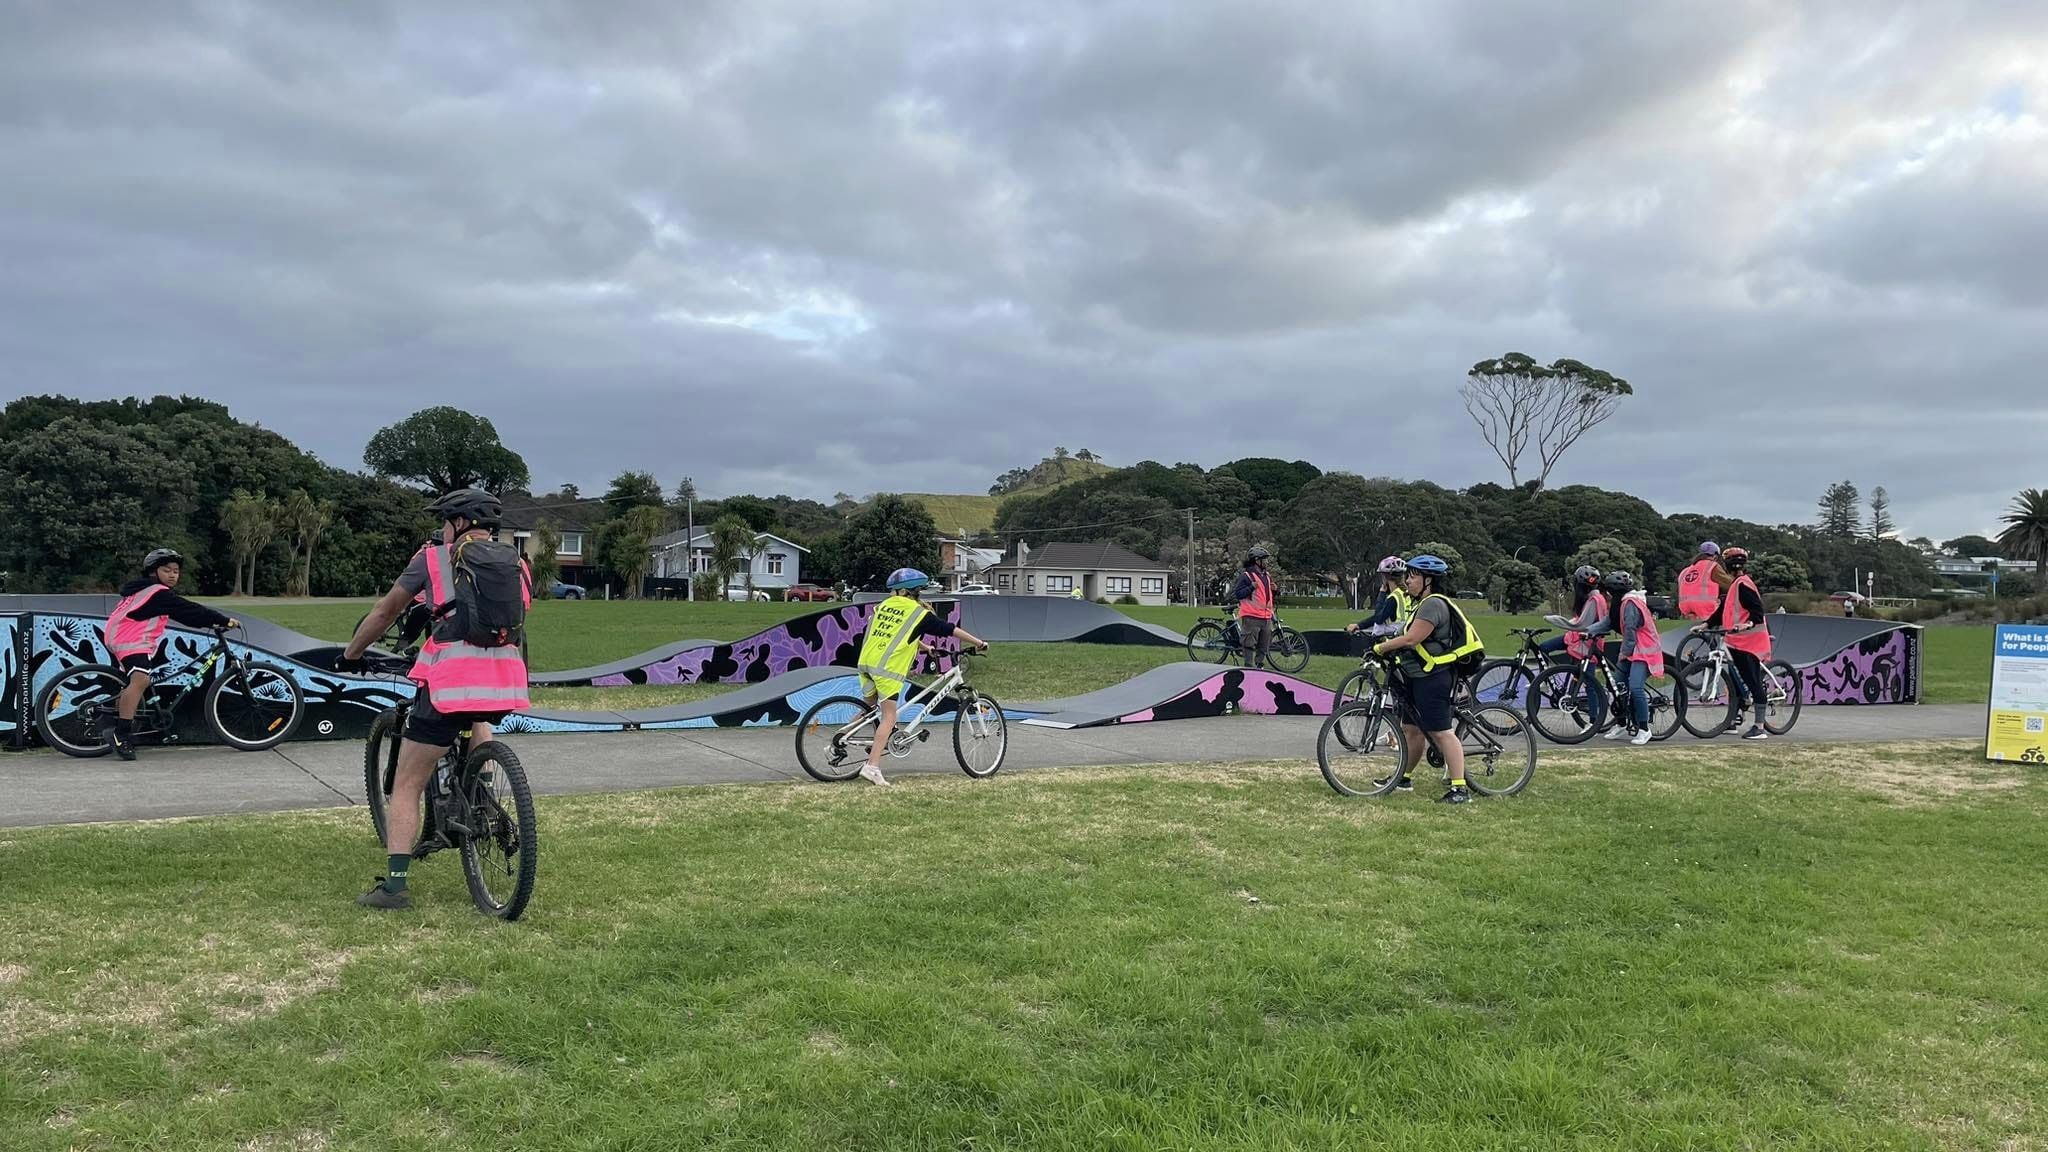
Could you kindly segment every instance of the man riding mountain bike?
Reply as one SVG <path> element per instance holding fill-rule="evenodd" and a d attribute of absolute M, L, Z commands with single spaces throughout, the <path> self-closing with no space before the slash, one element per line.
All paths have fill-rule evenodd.
<path fill-rule="evenodd" d="M 238 627 L 238 621 L 220 612 L 188 600 L 172 591 L 181 578 L 183 557 L 171 548 L 156 548 L 144 557 L 141 577 L 120 586 L 120 599 L 107 619 L 104 637 L 115 664 L 128 678 L 117 700 L 112 745 L 117 755 L 124 761 L 135 761 L 134 718 L 151 685 L 154 652 L 172 621 L 188 627 L 205 629 Z"/>
<path fill-rule="evenodd" d="M 432 503 L 427 510 L 442 521 L 442 544 L 431 544 L 420 551 L 362 623 L 336 663 L 337 672 L 362 668 L 362 656 L 422 592 L 434 624 L 408 676 L 420 685 L 416 701 L 408 715 L 387 814 L 387 874 L 357 900 L 364 907 L 388 910 L 410 908 L 409 868 L 419 830 L 422 798 L 429 776 L 466 725 L 483 742 L 507 713 L 528 708 L 527 668 L 519 645 L 531 592 L 525 565 L 512 547 L 489 539 L 503 514 L 499 498 L 477 488 L 452 490 Z"/>
<path fill-rule="evenodd" d="M 901 568 L 892 572 L 885 583 L 892 595 L 876 605 L 868 624 L 857 663 L 864 694 L 878 706 L 878 718 L 871 748 L 859 774 L 873 785 L 889 785 L 879 765 L 897 722 L 899 703 L 924 639 L 954 637 L 971 648 L 986 649 L 987 643 L 938 616 L 920 602 L 921 591 L 931 583 L 925 572 L 912 568 Z"/>

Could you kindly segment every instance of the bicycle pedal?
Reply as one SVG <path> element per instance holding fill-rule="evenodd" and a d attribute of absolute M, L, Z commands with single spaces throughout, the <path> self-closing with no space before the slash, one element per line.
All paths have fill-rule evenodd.
<path fill-rule="evenodd" d="M 924 729 L 917 732 L 917 742 L 922 743 L 928 740 L 930 736 L 930 730 Z"/>

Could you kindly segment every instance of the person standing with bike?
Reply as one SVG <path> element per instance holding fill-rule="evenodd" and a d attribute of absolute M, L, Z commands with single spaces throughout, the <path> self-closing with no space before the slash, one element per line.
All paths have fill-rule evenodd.
<path fill-rule="evenodd" d="M 513 548 L 489 539 L 503 512 L 498 497 L 471 487 L 445 493 L 427 509 L 442 521 L 445 544 L 424 547 L 361 624 L 335 665 L 337 672 L 361 669 L 363 653 L 397 620 L 418 593 L 425 591 L 434 626 L 408 675 L 420 688 L 406 723 L 387 814 L 387 874 L 356 901 L 362 906 L 385 910 L 410 908 L 409 869 L 420 827 L 421 805 L 427 781 L 466 725 L 490 739 L 490 728 L 507 714 L 530 707 L 526 665 L 519 645 L 530 590 L 522 562 Z"/>
<path fill-rule="evenodd" d="M 1408 561 L 1404 579 L 1406 593 L 1416 601 L 1412 620 L 1404 634 L 1377 643 L 1371 651 L 1382 656 L 1397 654 L 1415 723 L 1404 723 L 1402 737 L 1407 750 L 1405 764 L 1421 763 L 1424 738 L 1436 746 L 1443 759 L 1450 786 L 1437 802 L 1462 805 L 1472 799 L 1465 777 L 1464 749 L 1453 727 L 1452 702 L 1460 663 L 1483 652 L 1483 643 L 1476 629 L 1448 596 L 1449 566 L 1442 558 L 1425 554 Z M 1405 776 L 1396 787 L 1413 788 Z"/>
<path fill-rule="evenodd" d="M 857 664 L 864 693 L 879 713 L 871 749 L 859 774 L 873 785 L 886 786 L 890 784 L 880 769 L 880 760 L 887 752 L 898 717 L 899 702 L 924 639 L 954 637 L 969 647 L 985 650 L 988 644 L 961 628 L 936 616 L 920 599 L 921 591 L 931 583 L 925 572 L 912 568 L 900 568 L 891 573 L 886 582 L 890 597 L 877 604 L 870 617 Z"/>
<path fill-rule="evenodd" d="M 1652 739 L 1650 699 L 1648 693 L 1648 679 L 1663 675 L 1663 654 L 1660 637 L 1645 592 L 1635 588 L 1630 573 L 1615 571 L 1603 575 L 1601 588 L 1615 598 L 1613 629 L 1621 636 L 1618 660 L 1622 680 L 1628 688 L 1633 724 L 1626 726 L 1617 725 L 1606 734 L 1609 739 L 1627 738 L 1633 746 L 1647 745 Z"/>
<path fill-rule="evenodd" d="M 1271 553 L 1262 546 L 1255 546 L 1249 551 L 1240 574 L 1233 585 L 1229 598 L 1235 605 L 1238 614 L 1241 657 L 1245 668 L 1260 668 L 1268 665 L 1275 626 L 1275 600 L 1273 583 L 1268 567 Z"/>
<path fill-rule="evenodd" d="M 1377 569 L 1381 585 L 1373 614 L 1364 620 L 1347 626 L 1347 633 L 1357 634 L 1362 631 L 1371 636 L 1380 637 L 1395 635 L 1405 631 L 1413 617 L 1415 601 L 1405 590 L 1404 580 L 1408 565 L 1400 556 L 1389 556 L 1378 562 Z"/>
<path fill-rule="evenodd" d="M 151 672 L 154 653 L 171 622 L 200 629 L 235 628 L 240 622 L 220 612 L 186 599 L 173 591 L 181 578 L 183 557 L 173 549 L 159 548 L 150 551 L 143 560 L 141 577 L 120 586 L 120 599 L 105 624 L 105 640 L 115 665 L 128 679 L 117 699 L 112 746 L 122 761 L 135 761 L 134 724 L 136 713 L 152 682 Z"/>
<path fill-rule="evenodd" d="M 1765 606 L 1758 588 L 1746 570 L 1749 556 L 1745 548 L 1731 547 L 1723 551 L 1721 561 L 1732 580 L 1719 606 L 1706 623 L 1695 627 L 1694 632 L 1707 628 L 1723 629 L 1730 656 L 1737 670 L 1742 694 L 1754 708 L 1755 722 L 1741 735 L 1744 740 L 1763 740 L 1769 738 L 1765 723 L 1768 718 L 1769 698 L 1764 679 L 1763 665 L 1771 656 L 1771 640 L 1765 617 Z"/>

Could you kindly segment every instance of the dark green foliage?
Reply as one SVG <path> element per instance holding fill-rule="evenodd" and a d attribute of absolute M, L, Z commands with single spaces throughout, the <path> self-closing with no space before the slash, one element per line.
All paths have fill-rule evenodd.
<path fill-rule="evenodd" d="M 838 575 L 862 588 L 879 588 L 890 572 L 899 567 L 912 567 L 935 574 L 939 566 L 938 533 L 932 518 L 922 505 L 891 494 L 878 497 L 851 520 L 839 540 Z"/>
<path fill-rule="evenodd" d="M 501 443 L 491 420 L 453 406 L 439 406 L 422 410 L 375 433 L 364 449 L 364 463 L 378 475 L 418 483 L 426 492 L 435 493 L 476 485 L 497 493 L 508 487 L 525 487 L 530 480 L 524 459 Z"/>

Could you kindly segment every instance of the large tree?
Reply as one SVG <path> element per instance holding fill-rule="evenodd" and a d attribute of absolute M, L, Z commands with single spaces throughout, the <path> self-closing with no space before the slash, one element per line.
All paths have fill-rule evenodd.
<path fill-rule="evenodd" d="M 1861 536 L 1862 529 L 1860 492 L 1855 484 L 1847 479 L 1828 486 L 1819 502 L 1819 517 L 1818 528 L 1823 535 L 1843 539 Z"/>
<path fill-rule="evenodd" d="M 613 479 L 608 490 L 602 498 L 610 515 L 618 516 L 636 507 L 664 508 L 666 504 L 662 487 L 651 472 L 629 470 L 621 473 Z"/>
<path fill-rule="evenodd" d="M 2035 563 L 2034 588 L 2048 587 L 2048 492 L 2041 489 L 2025 489 L 2015 496 L 2007 512 L 2000 520 L 2008 526 L 2001 532 L 1998 542 L 2005 555 L 2021 560 L 2032 559 Z"/>
<path fill-rule="evenodd" d="M 526 487 L 530 476 L 523 458 L 502 443 L 491 421 L 460 408 L 441 406 L 425 409 L 375 433 L 364 450 L 364 463 L 378 475 L 410 481 L 433 493 L 474 485 L 497 493 L 508 487 Z"/>
<path fill-rule="evenodd" d="M 1570 557 L 1567 563 L 1569 570 L 1575 570 L 1581 566 L 1590 565 L 1605 573 L 1617 571 L 1628 573 L 1636 579 L 1638 586 L 1643 584 L 1642 563 L 1639 553 L 1625 541 L 1609 536 L 1589 541 Z"/>
<path fill-rule="evenodd" d="M 280 526 L 287 534 L 292 556 L 291 573 L 287 586 L 287 595 L 305 596 L 310 594 L 311 572 L 314 551 L 321 537 L 335 517 L 336 507 L 331 501 L 316 500 L 303 489 L 295 489 L 284 502 L 279 519 Z"/>
<path fill-rule="evenodd" d="M 1468 412 L 1487 444 L 1506 467 L 1511 487 L 1519 487 L 1522 458 L 1533 448 L 1540 471 L 1533 485 L 1540 490 L 1559 460 L 1584 434 L 1611 417 L 1621 398 L 1634 392 L 1627 380 L 1572 359 L 1560 359 L 1547 366 L 1520 352 L 1473 364 L 1459 393 Z"/>
<path fill-rule="evenodd" d="M 1870 518 L 1868 527 L 1870 536 L 1874 539 L 1886 539 L 1896 534 L 1896 524 L 1889 510 L 1890 504 L 1888 492 L 1884 486 L 1880 485 L 1872 490 L 1869 498 Z"/>
<path fill-rule="evenodd" d="M 254 595 L 255 558 L 268 546 L 278 527 L 279 509 L 267 498 L 238 488 L 221 508 L 220 521 L 231 542 L 234 570 L 232 594 L 240 596 Z"/>
<path fill-rule="evenodd" d="M 896 495 L 879 496 L 850 520 L 839 542 L 839 561 L 842 577 L 859 587 L 880 586 L 890 572 L 899 567 L 911 567 L 934 574 L 939 568 L 938 529 L 923 505 Z"/>
<path fill-rule="evenodd" d="M 1778 553 L 1759 552 L 1752 557 L 1748 570 L 1762 591 L 1773 592 L 1803 591 L 1810 587 L 1810 576 L 1804 564 L 1790 556 Z"/>
<path fill-rule="evenodd" d="M 1956 556 L 1967 558 L 1976 557 L 1998 556 L 2002 555 L 2000 547 L 1997 543 L 1981 535 L 1965 535 L 1947 541 L 1942 544 L 1942 549 Z"/>
<path fill-rule="evenodd" d="M 1494 564 L 1488 588 L 1489 595 L 1504 611 L 1513 613 L 1526 612 L 1543 604 L 1549 592 L 1549 582 L 1538 567 L 1527 562 L 1508 558 Z"/>
<path fill-rule="evenodd" d="M 76 417 L 64 417 L 0 442 L 0 568 L 12 571 L 11 586 L 26 591 L 79 591 L 110 588 L 138 574 L 142 555 L 155 546 L 189 549 L 188 520 L 196 508 L 196 485 L 190 463 L 166 453 L 164 439 L 153 427 L 107 427 Z"/>

